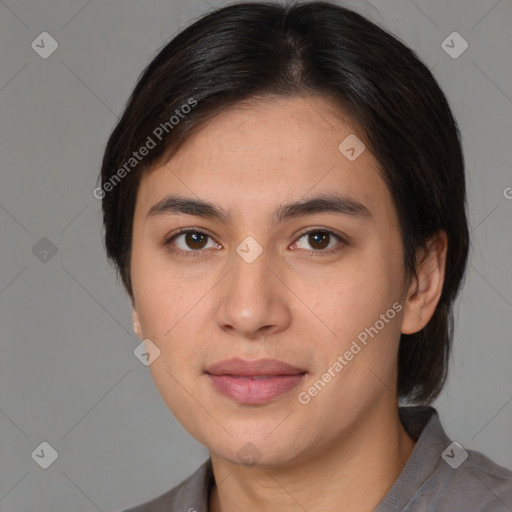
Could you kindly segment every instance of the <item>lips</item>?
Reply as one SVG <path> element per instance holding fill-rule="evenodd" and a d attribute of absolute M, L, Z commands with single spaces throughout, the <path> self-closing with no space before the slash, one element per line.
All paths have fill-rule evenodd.
<path fill-rule="evenodd" d="M 215 363 L 206 369 L 206 373 L 213 375 L 226 375 L 247 377 L 252 376 L 256 377 L 282 375 L 296 375 L 304 373 L 306 371 L 281 361 L 273 359 L 261 359 L 253 361 L 248 361 L 238 358 L 234 358 Z"/>
<path fill-rule="evenodd" d="M 215 390 L 225 396 L 241 404 L 254 405 L 266 403 L 289 391 L 299 385 L 307 372 L 303 369 L 295 367 L 287 363 L 272 359 L 261 359 L 254 361 L 248 361 L 238 358 L 217 362 L 205 370 Z"/>

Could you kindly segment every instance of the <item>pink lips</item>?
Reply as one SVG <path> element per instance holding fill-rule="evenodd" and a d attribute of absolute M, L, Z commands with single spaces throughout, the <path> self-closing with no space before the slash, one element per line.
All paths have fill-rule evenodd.
<path fill-rule="evenodd" d="M 274 359 L 262 359 L 254 361 L 248 361 L 238 358 L 217 362 L 206 369 L 206 373 L 217 391 L 242 404 L 263 404 L 296 387 L 304 378 L 306 371 Z"/>

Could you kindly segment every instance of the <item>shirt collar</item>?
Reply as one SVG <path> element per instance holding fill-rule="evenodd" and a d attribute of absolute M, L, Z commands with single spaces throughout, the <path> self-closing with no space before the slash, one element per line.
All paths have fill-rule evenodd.
<path fill-rule="evenodd" d="M 387 494 L 374 510 L 374 512 L 385 512 L 402 510 L 418 490 L 435 472 L 441 460 L 441 454 L 451 442 L 441 425 L 437 411 L 432 406 L 409 406 L 399 408 L 399 417 L 405 429 L 416 442 L 415 446 L 399 476 Z"/>

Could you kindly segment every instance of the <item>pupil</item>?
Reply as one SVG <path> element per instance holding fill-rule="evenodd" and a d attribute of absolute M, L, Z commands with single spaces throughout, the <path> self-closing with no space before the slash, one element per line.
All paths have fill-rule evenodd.
<path fill-rule="evenodd" d="M 328 243 L 327 244 L 323 243 L 329 236 L 329 234 L 325 232 L 317 232 L 311 235 L 310 236 L 310 242 L 313 247 L 320 244 L 322 246 L 318 248 L 325 248 Z M 319 243 L 319 244 L 316 242 L 315 238 L 317 238 L 320 237 L 323 239 Z M 312 244 L 311 240 L 315 240 Z"/>
<path fill-rule="evenodd" d="M 187 233 L 186 236 L 186 241 L 189 246 L 194 246 L 192 245 L 196 244 L 196 247 L 190 247 L 193 248 L 201 248 L 205 245 L 204 244 L 199 247 L 197 245 L 197 239 L 203 237 L 205 240 L 206 236 L 202 233 L 201 233 L 195 232 L 197 233 Z M 188 241 L 192 241 L 191 245 Z"/>

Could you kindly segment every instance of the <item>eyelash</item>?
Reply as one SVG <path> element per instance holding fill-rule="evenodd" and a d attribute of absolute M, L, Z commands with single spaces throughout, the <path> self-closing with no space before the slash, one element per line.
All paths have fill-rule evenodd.
<path fill-rule="evenodd" d="M 299 233 L 296 239 L 296 241 L 300 240 L 303 236 L 314 233 L 324 233 L 337 238 L 340 243 L 333 249 L 310 251 L 311 256 L 315 256 L 330 255 L 339 251 L 343 246 L 347 245 L 347 240 L 340 235 L 328 229 L 320 227 L 313 227 Z M 185 257 L 196 257 L 201 256 L 204 251 L 200 249 L 198 250 L 194 250 L 184 251 L 179 249 L 177 250 L 170 247 L 171 242 L 180 235 L 187 233 L 198 233 L 203 234 L 212 239 L 214 238 L 202 229 L 190 227 L 192 228 L 182 228 L 176 233 L 166 239 L 163 245 L 169 249 L 173 253 L 178 253 L 183 254 L 184 252 Z"/>

